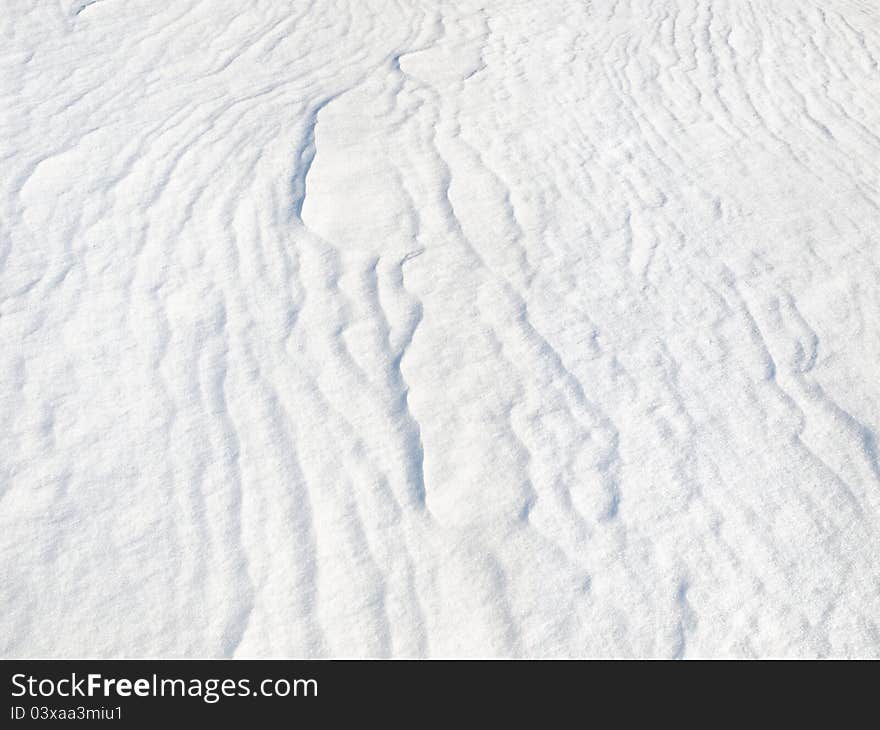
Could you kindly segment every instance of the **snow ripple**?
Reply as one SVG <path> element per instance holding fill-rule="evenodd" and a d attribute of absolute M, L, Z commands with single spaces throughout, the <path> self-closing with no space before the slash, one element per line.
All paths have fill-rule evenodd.
<path fill-rule="evenodd" d="M 868 2 L 756 0 L 505 2 L 153 0 L 15 0 L 2 15 L 0 174 L 0 534 L 2 655 L 75 656 L 772 656 L 880 655 L 880 464 L 878 460 L 880 256 L 880 17 Z"/>

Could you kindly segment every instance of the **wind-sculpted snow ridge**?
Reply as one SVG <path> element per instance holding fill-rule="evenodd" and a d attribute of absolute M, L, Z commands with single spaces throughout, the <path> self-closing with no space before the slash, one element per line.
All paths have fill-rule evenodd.
<path fill-rule="evenodd" d="M 3 656 L 880 656 L 880 254 L 880 10 L 859 0 L 652 0 L 537 1 L 11 0 L 0 15 L 0 369 L 0 650 Z"/>

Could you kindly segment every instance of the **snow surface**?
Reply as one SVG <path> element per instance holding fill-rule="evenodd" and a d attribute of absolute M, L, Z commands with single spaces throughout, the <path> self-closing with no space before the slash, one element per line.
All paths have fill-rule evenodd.
<path fill-rule="evenodd" d="M 3 656 L 560 656 L 880 656 L 880 472 L 877 437 L 880 403 L 880 8 L 857 0 L 289 0 L 5 0 L 0 20 L 0 648 Z"/>

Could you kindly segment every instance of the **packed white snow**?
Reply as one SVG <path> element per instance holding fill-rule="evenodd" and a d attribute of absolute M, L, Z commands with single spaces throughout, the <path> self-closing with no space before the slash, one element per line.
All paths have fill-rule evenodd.
<path fill-rule="evenodd" d="M 6 0 L 0 13 L 0 650 L 2 656 L 880 656 L 880 135 L 880 5 L 858 0 Z"/>

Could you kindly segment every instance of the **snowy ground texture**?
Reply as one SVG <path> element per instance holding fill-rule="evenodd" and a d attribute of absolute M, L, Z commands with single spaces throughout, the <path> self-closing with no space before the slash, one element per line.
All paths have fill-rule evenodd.
<path fill-rule="evenodd" d="M 5 0 L 0 23 L 0 647 L 3 656 L 469 656 L 880 656 L 880 324 L 880 5 L 866 0 L 90 0 Z"/>

